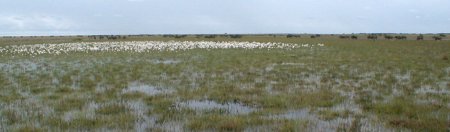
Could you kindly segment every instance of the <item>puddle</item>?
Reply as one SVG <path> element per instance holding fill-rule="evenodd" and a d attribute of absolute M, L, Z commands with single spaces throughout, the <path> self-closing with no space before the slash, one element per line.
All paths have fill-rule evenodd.
<path fill-rule="evenodd" d="M 332 120 L 326 121 L 319 119 L 318 115 L 312 112 L 311 113 L 309 109 L 302 109 L 298 110 L 291 110 L 287 112 L 281 114 L 271 115 L 267 118 L 271 119 L 275 119 L 280 120 L 280 119 L 297 120 L 302 120 L 309 121 L 309 123 L 307 127 L 307 131 L 336 131 L 341 124 L 351 124 L 352 119 L 350 118 L 337 118 Z"/>
<path fill-rule="evenodd" d="M 8 70 L 12 70 L 29 71 L 35 71 L 39 68 L 37 67 L 43 67 L 39 65 L 41 64 L 39 64 L 31 61 L 25 60 L 27 61 L 22 61 L 11 63 L 0 63 L 0 69 Z"/>
<path fill-rule="evenodd" d="M 411 73 L 409 72 L 406 74 L 394 74 L 395 78 L 398 80 L 402 82 L 406 82 L 410 81 L 411 75 Z"/>
<path fill-rule="evenodd" d="M 333 106 L 334 107 L 328 108 L 334 111 L 345 111 L 347 110 L 355 114 L 362 114 L 363 112 L 360 106 L 353 101 L 349 100 L 346 100 L 341 103 Z"/>
<path fill-rule="evenodd" d="M 448 90 L 450 87 L 447 86 L 450 86 L 449 82 L 445 81 L 442 81 L 437 83 L 440 89 L 442 89 L 446 91 L 448 91 Z"/>
<path fill-rule="evenodd" d="M 319 75 L 311 74 L 305 77 L 304 78 L 303 80 L 308 83 L 313 84 L 320 84 L 321 78 L 323 78 Z"/>
<path fill-rule="evenodd" d="M 152 128 L 158 128 L 162 130 L 162 131 L 173 132 L 178 132 L 187 131 L 184 128 L 185 123 L 180 121 L 167 121 L 169 122 L 165 122 L 161 124 L 157 124 L 151 127 Z M 148 131 L 150 130 L 145 130 Z"/>
<path fill-rule="evenodd" d="M 271 64 L 264 68 L 265 71 L 268 72 L 273 71 L 276 66 L 293 66 L 300 67 L 304 67 L 307 65 L 303 63 L 291 63 L 285 62 L 280 64 L 273 63 L 275 64 Z"/>
<path fill-rule="evenodd" d="M 267 72 L 269 72 L 273 70 L 275 65 L 277 64 L 272 64 L 270 65 L 265 68 L 266 73 Z"/>
<path fill-rule="evenodd" d="M 132 112 L 138 119 L 135 123 L 134 127 L 135 131 L 139 132 L 143 132 L 147 130 L 145 129 L 148 129 L 150 125 L 155 124 L 156 119 L 157 118 L 148 116 L 146 113 L 148 111 L 148 107 L 147 106 L 144 102 L 140 101 L 132 101 L 128 102 L 125 102 L 126 106 L 132 110 Z"/>
<path fill-rule="evenodd" d="M 310 113 L 309 109 L 301 109 L 299 110 L 291 110 L 287 112 L 281 114 L 271 115 L 267 118 L 276 119 L 286 119 L 293 120 L 298 119 L 307 120 L 311 120 L 317 118 L 314 114 L 310 114 Z"/>
<path fill-rule="evenodd" d="M 214 101 L 205 100 L 201 101 L 195 100 L 191 100 L 189 101 L 177 103 L 177 107 L 186 108 L 192 109 L 199 112 L 206 111 L 210 111 L 216 109 L 224 110 L 230 114 L 237 115 L 248 114 L 256 110 L 257 109 L 253 108 L 243 105 L 239 103 L 231 103 L 231 102 L 223 104 L 220 104 Z"/>
<path fill-rule="evenodd" d="M 179 60 L 175 60 L 170 59 L 166 60 L 152 60 L 150 61 L 154 64 L 176 64 L 182 62 Z"/>
<path fill-rule="evenodd" d="M 445 72 L 449 74 L 450 72 L 450 67 L 448 67 L 444 69 Z"/>
<path fill-rule="evenodd" d="M 364 132 L 393 132 L 395 131 L 391 129 L 384 126 L 383 123 L 380 123 L 369 120 L 371 119 L 366 118 L 362 118 L 360 121 L 359 126 L 359 131 Z"/>
<path fill-rule="evenodd" d="M 129 85 L 128 89 L 125 89 L 121 92 L 123 93 L 140 92 L 144 93 L 148 95 L 154 95 L 167 93 L 171 93 L 173 91 L 166 89 L 162 89 L 154 86 L 143 84 L 138 83 L 134 82 Z"/>
<path fill-rule="evenodd" d="M 94 111 L 82 110 L 84 111 L 75 110 L 73 111 L 65 112 L 62 118 L 64 121 L 69 122 L 73 120 L 81 118 L 94 119 L 95 117 L 95 113 Z"/>
<path fill-rule="evenodd" d="M 283 63 L 280 65 L 287 66 L 306 66 L 306 64 L 302 63 Z"/>
<path fill-rule="evenodd" d="M 336 131 L 340 129 L 341 127 L 348 128 L 351 126 L 355 118 L 351 116 L 350 116 L 346 118 L 339 117 L 331 120 L 321 120 L 317 114 L 313 112 L 312 112 L 308 109 L 302 109 L 298 110 L 291 110 L 281 114 L 271 115 L 267 117 L 270 119 L 279 119 L 298 120 L 302 120 L 310 122 L 305 130 L 306 131 Z M 361 131 L 393 131 L 386 128 L 382 125 L 383 124 L 372 122 L 371 120 L 364 118 L 362 118 L 359 123 L 358 125 L 359 125 Z"/>
<path fill-rule="evenodd" d="M 445 87 L 446 83 L 441 83 L 443 84 L 438 84 L 440 85 L 438 86 L 442 88 L 431 88 L 433 87 L 429 85 L 422 86 L 421 88 L 416 89 L 415 93 L 418 94 L 450 94 L 450 91 L 446 89 L 442 89 Z M 441 86 L 442 85 L 444 86 Z"/>
<path fill-rule="evenodd" d="M 8 64 L 2 63 L 0 63 L 0 69 L 4 69 L 2 68 L 8 66 Z"/>

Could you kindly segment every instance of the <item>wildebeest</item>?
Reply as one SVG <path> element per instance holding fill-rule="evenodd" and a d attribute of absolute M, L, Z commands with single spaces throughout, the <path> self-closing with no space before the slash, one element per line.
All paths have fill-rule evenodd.
<path fill-rule="evenodd" d="M 405 36 L 395 36 L 396 39 L 401 40 L 406 40 L 408 38 Z"/>
<path fill-rule="evenodd" d="M 424 36 L 422 35 L 418 35 L 420 36 L 417 36 L 416 40 L 423 40 L 424 38 Z"/>
<path fill-rule="evenodd" d="M 393 38 L 393 36 L 387 35 L 385 35 L 384 38 L 388 40 L 394 39 Z"/>
<path fill-rule="evenodd" d="M 353 35 L 352 34 L 351 39 L 357 39 L 359 38 L 355 35 Z"/>
<path fill-rule="evenodd" d="M 438 36 L 433 36 L 433 39 L 438 40 L 442 40 L 442 37 Z"/>
<path fill-rule="evenodd" d="M 372 35 L 368 35 L 367 38 L 371 40 L 375 40 L 379 37 L 377 35 L 371 34 Z"/>
<path fill-rule="evenodd" d="M 294 38 L 292 37 L 300 38 L 302 36 L 299 35 L 289 34 L 285 37 L 290 38 Z"/>
<path fill-rule="evenodd" d="M 321 36 L 320 34 L 314 34 L 316 35 L 311 35 L 310 38 L 317 38 Z"/>
<path fill-rule="evenodd" d="M 340 34 L 339 38 L 344 39 L 349 39 L 350 37 L 351 36 L 341 35 Z"/>

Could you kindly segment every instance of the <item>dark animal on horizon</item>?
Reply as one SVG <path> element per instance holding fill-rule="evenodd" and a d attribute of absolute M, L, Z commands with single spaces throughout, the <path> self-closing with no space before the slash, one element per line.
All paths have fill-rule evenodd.
<path fill-rule="evenodd" d="M 385 35 L 384 38 L 388 40 L 394 39 L 393 38 L 393 36 L 387 35 Z"/>
<path fill-rule="evenodd" d="M 340 34 L 339 38 L 344 39 L 349 39 L 350 37 L 351 36 L 341 35 Z"/>
<path fill-rule="evenodd" d="M 311 35 L 310 38 L 317 38 L 322 36 L 319 34 L 314 34 L 316 35 Z"/>
<path fill-rule="evenodd" d="M 378 36 L 373 34 L 372 35 L 368 35 L 367 38 L 370 40 L 374 40 L 378 39 Z"/>
<path fill-rule="evenodd" d="M 406 40 L 408 38 L 405 36 L 396 36 L 394 37 L 398 40 Z"/>
<path fill-rule="evenodd" d="M 302 36 L 300 35 L 289 34 L 285 37 L 290 38 L 300 38 Z"/>
<path fill-rule="evenodd" d="M 432 38 L 437 41 L 438 40 L 442 40 L 442 37 L 438 36 L 433 36 Z"/>
<path fill-rule="evenodd" d="M 416 40 L 424 40 L 424 36 L 422 35 L 418 35 L 420 36 L 417 36 Z"/>

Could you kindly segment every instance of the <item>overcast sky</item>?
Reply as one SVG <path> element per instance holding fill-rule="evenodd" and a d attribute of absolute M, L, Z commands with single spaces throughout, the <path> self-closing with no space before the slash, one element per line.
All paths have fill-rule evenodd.
<path fill-rule="evenodd" d="M 450 0 L 0 0 L 0 35 L 64 35 L 87 34 L 186 34 L 229 33 L 369 33 L 373 32 L 408 33 L 437 33 L 450 32 Z"/>

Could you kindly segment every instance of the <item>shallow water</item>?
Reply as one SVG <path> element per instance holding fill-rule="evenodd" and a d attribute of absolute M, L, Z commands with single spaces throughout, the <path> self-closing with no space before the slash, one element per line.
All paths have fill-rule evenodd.
<path fill-rule="evenodd" d="M 172 92 L 171 90 L 159 88 L 151 85 L 141 84 L 136 82 L 132 82 L 128 87 L 128 88 L 123 90 L 122 93 L 139 92 L 146 93 L 144 94 L 150 95 L 154 95 L 166 93 L 170 93 Z"/>
<path fill-rule="evenodd" d="M 436 88 L 431 87 L 433 86 L 427 85 L 423 86 L 415 90 L 415 93 L 418 94 L 450 94 L 450 92 L 446 87 L 447 83 L 445 82 L 438 82 L 439 86 Z"/>
<path fill-rule="evenodd" d="M 186 101 L 177 103 L 177 106 L 180 108 L 187 108 L 192 109 L 198 112 L 209 111 L 217 109 L 224 110 L 228 113 L 234 115 L 248 114 L 252 112 L 256 111 L 256 109 L 251 107 L 246 106 L 239 103 L 227 102 L 229 103 L 221 104 L 214 101 L 206 100 L 200 100 L 202 101 L 196 100 L 188 100 L 190 101 Z"/>
<path fill-rule="evenodd" d="M 169 59 L 165 60 L 151 60 L 150 62 L 154 64 L 176 64 L 181 62 L 181 60 L 176 60 Z"/>

